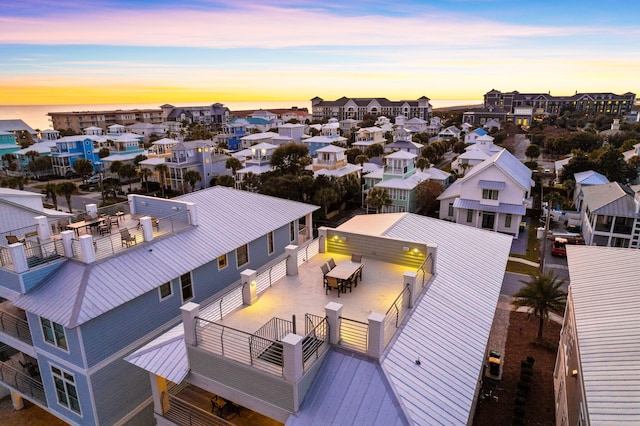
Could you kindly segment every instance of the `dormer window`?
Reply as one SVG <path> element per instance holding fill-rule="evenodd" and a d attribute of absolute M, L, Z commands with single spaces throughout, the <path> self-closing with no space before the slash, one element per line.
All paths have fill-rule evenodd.
<path fill-rule="evenodd" d="M 483 189 L 482 194 L 482 199 L 489 200 L 498 200 L 499 195 L 499 191 L 494 189 Z"/>

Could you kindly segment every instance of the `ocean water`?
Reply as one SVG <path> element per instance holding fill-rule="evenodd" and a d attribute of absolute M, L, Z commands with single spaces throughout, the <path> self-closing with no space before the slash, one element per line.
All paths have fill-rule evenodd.
<path fill-rule="evenodd" d="M 152 103 L 140 103 L 136 104 L 124 103 L 122 104 L 87 104 L 65 105 L 0 105 L 0 120 L 13 119 L 21 119 L 33 129 L 43 130 L 52 128 L 50 120 L 46 113 L 53 112 L 84 111 L 91 111 L 125 109 L 157 109 L 162 104 Z M 311 112 L 311 102 L 306 100 L 292 101 L 266 101 L 244 102 L 227 102 L 223 104 L 231 110 L 242 110 L 280 108 L 290 108 L 294 106 L 301 108 L 307 107 Z M 481 104 L 483 100 L 430 100 L 431 104 L 435 108 Z M 198 106 L 211 104 L 216 101 L 211 102 L 169 103 L 175 106 Z"/>

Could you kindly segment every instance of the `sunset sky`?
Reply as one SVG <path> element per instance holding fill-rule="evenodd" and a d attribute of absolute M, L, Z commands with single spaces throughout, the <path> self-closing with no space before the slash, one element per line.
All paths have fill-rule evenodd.
<path fill-rule="evenodd" d="M 479 99 L 491 88 L 505 91 L 550 92 L 555 95 L 589 92 L 640 93 L 640 1 L 617 0 L 549 1 L 456 0 L 444 1 L 393 0 L 380 1 L 236 0 L 194 0 L 187 3 L 163 0 L 97 0 L 92 2 L 23 0 L 3 3 L 0 18 L 0 105 L 161 102 L 214 102 L 309 99 L 317 95 L 325 99 L 378 96 L 393 99 L 416 99 L 424 94 L 431 99 Z"/>

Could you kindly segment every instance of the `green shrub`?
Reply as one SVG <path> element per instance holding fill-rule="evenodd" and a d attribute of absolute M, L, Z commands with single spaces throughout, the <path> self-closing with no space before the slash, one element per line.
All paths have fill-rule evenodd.
<path fill-rule="evenodd" d="M 521 361 L 521 370 L 523 369 L 527 369 L 527 368 L 531 369 L 532 367 L 533 366 L 526 361 Z"/>
<path fill-rule="evenodd" d="M 521 376 L 532 376 L 533 374 L 533 369 L 531 368 L 522 368 L 521 371 Z"/>
<path fill-rule="evenodd" d="M 521 374 L 520 380 L 521 382 L 530 383 L 531 383 L 532 379 L 532 376 L 523 374 L 522 376 Z"/>
<path fill-rule="evenodd" d="M 515 406 L 514 409 L 514 417 L 518 417 L 520 416 L 524 417 L 525 413 L 525 410 L 524 406 Z"/>
<path fill-rule="evenodd" d="M 514 402 L 516 406 L 524 406 L 526 403 L 527 399 L 523 397 L 516 396 Z"/>
<path fill-rule="evenodd" d="M 512 419 L 512 425 L 516 426 L 520 426 L 525 424 L 523 416 L 518 416 L 514 415 Z"/>
<path fill-rule="evenodd" d="M 531 356 L 527 356 L 526 361 L 532 366 L 534 365 L 535 359 Z"/>
<path fill-rule="evenodd" d="M 522 391 L 525 395 L 525 396 L 528 395 L 531 385 L 529 382 L 525 382 L 522 381 L 518 382 L 517 389 Z"/>

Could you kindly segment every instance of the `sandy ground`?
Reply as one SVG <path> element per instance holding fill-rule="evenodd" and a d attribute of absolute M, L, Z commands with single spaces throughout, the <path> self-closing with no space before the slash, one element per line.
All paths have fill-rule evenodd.
<path fill-rule="evenodd" d="M 65 426 L 68 424 L 56 418 L 39 407 L 25 400 L 25 407 L 21 410 L 17 411 L 13 408 L 10 395 L 0 400 L 0 424 L 3 426 Z"/>

